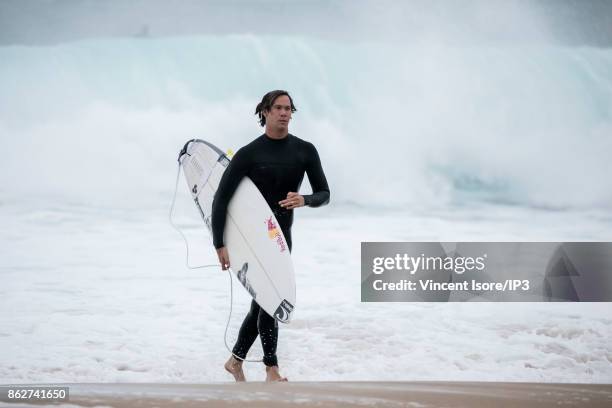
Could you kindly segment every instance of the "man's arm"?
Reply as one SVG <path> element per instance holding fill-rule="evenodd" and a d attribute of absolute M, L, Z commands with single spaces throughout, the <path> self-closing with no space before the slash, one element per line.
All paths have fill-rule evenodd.
<path fill-rule="evenodd" d="M 228 204 L 235 191 L 243 177 L 247 175 L 248 165 L 247 156 L 240 149 L 234 156 L 224 173 L 221 179 L 213 200 L 211 218 L 213 242 L 216 249 L 224 248 L 224 231 Z"/>
<path fill-rule="evenodd" d="M 304 205 L 312 207 L 318 207 L 327 204 L 330 198 L 330 191 L 321 163 L 317 150 L 311 143 L 308 143 L 309 151 L 307 152 L 308 156 L 306 171 L 310 182 L 313 193 L 310 195 L 304 195 Z"/>

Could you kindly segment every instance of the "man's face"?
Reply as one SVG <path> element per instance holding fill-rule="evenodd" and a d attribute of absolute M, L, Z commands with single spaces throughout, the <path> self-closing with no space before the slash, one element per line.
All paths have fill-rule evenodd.
<path fill-rule="evenodd" d="M 264 111 L 264 115 L 266 119 L 266 126 L 276 130 L 284 130 L 288 129 L 288 124 L 291 119 L 292 114 L 291 109 L 291 103 L 289 97 L 285 95 L 280 95 L 282 96 L 277 97 L 273 103 L 270 111 Z"/>

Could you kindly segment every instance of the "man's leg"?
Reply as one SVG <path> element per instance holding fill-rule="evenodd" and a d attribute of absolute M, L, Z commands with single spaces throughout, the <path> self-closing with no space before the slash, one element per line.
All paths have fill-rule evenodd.
<path fill-rule="evenodd" d="M 240 328 L 238 338 L 232 352 L 234 353 L 225 364 L 225 369 L 232 374 L 237 382 L 246 381 L 242 368 L 242 364 L 250 348 L 254 342 L 258 334 L 257 322 L 260 311 L 259 305 L 252 299 L 251 307 Z"/>
<path fill-rule="evenodd" d="M 258 328 L 264 354 L 263 361 L 266 367 L 266 381 L 287 381 L 287 379 L 282 377 L 279 373 L 278 364 L 276 353 L 278 338 L 278 324 L 276 320 L 262 309 L 260 309 L 258 321 Z"/>
<path fill-rule="evenodd" d="M 287 381 L 287 378 L 280 375 L 276 353 L 278 338 L 278 322 L 271 316 L 262 309 L 260 309 L 258 321 L 258 328 L 264 354 L 263 361 L 266 367 L 266 381 Z M 288 222 L 283 218 L 279 218 L 279 222 L 287 243 L 290 253 L 292 248 L 291 229 L 290 219 Z"/>

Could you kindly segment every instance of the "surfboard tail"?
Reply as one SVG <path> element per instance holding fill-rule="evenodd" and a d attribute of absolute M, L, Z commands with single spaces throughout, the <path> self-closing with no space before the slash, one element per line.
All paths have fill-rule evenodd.
<path fill-rule="evenodd" d="M 292 314 L 294 307 L 290 302 L 284 299 L 279 305 L 274 313 L 274 317 L 279 321 L 283 323 L 288 323 Z"/>

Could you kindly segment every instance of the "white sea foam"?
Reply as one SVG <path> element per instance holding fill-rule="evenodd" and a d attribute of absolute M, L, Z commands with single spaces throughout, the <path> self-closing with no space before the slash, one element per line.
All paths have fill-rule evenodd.
<path fill-rule="evenodd" d="M 612 382 L 612 316 L 608 304 L 564 304 L 530 303 L 492 304 L 360 303 L 360 240 L 415 240 L 451 238 L 459 240 L 512 240 L 520 236 L 537 240 L 573 238 L 576 221 L 581 221 L 584 239 L 602 240 L 611 224 L 596 220 L 585 222 L 581 213 L 548 213 L 541 210 L 509 208 L 506 215 L 515 221 L 507 224 L 475 219 L 471 214 L 455 212 L 457 219 L 401 213 L 375 215 L 353 210 L 337 213 L 338 208 L 300 209 L 294 229 L 294 258 L 297 274 L 297 304 L 294 322 L 281 326 L 278 354 L 283 372 L 294 380 L 448 380 Z M 0 275 L 4 284 L 0 287 L 0 335 L 0 382 L 213 382 L 230 380 L 222 366 L 228 354 L 223 344 L 223 333 L 229 307 L 228 274 L 215 269 L 185 270 L 183 240 L 168 226 L 165 210 L 92 212 L 89 207 L 41 210 L 36 203 L 4 204 L 0 218 L 3 228 L 0 234 Z M 177 209 L 191 245 L 193 265 L 215 262 L 213 248 L 186 190 L 179 195 Z M 229 343 L 233 342 L 250 300 L 245 291 L 235 283 L 235 313 L 230 326 Z M 260 364 L 246 364 L 248 378 L 262 381 L 264 373 Z M 258 341 L 250 354 L 254 359 L 262 356 Z"/>

